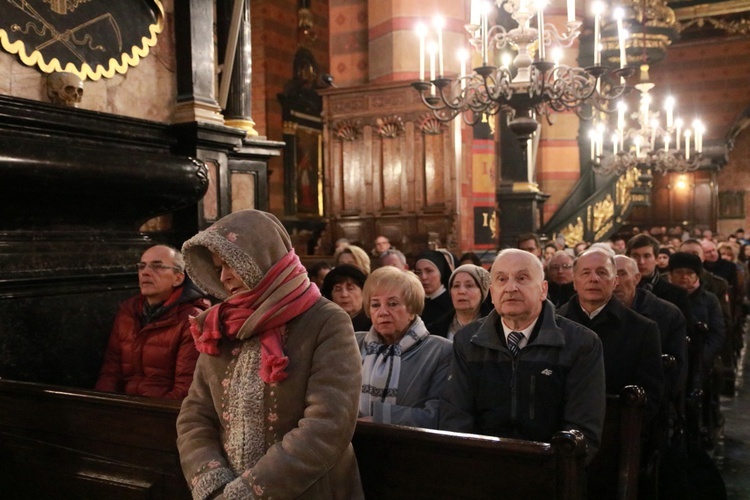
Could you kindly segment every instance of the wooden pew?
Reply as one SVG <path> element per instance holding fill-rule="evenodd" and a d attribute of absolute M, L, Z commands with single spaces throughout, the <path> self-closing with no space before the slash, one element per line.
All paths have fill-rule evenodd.
<path fill-rule="evenodd" d="M 641 459 L 641 434 L 643 413 L 646 401 L 645 391 L 641 387 L 632 385 L 624 387 L 619 396 L 608 395 L 603 433 L 599 450 L 589 465 L 587 470 L 588 482 L 588 497 L 594 499 L 634 500 L 638 498 L 638 488 Z"/>
<path fill-rule="evenodd" d="M 550 499 L 579 499 L 582 495 L 585 440 L 579 431 L 562 432 L 555 435 L 551 443 L 543 443 L 371 423 L 359 422 L 353 440 L 366 497 L 373 499 L 426 499 L 497 498 Z"/>
<path fill-rule="evenodd" d="M 176 446 L 175 420 L 179 411 L 179 403 L 22 382 L 0 380 L 0 496 L 4 499 L 44 498 L 49 499 L 89 498 L 174 500 L 189 499 L 190 495 L 181 471 Z M 507 498 L 542 499 L 579 499 L 582 495 L 585 440 L 578 431 L 558 433 L 550 444 L 358 422 L 353 441 L 367 498 L 493 498 L 501 495 Z"/>

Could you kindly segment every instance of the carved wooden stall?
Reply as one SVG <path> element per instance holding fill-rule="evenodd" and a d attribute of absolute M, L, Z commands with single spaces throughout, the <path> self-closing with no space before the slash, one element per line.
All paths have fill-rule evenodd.
<path fill-rule="evenodd" d="M 369 248 L 377 235 L 385 235 L 404 253 L 413 255 L 432 243 L 455 250 L 457 210 L 456 167 L 454 136 L 450 127 L 433 118 L 425 109 L 416 91 L 407 83 L 325 90 L 321 92 L 324 100 L 324 207 L 330 223 L 329 238 L 333 241 L 344 236 Z"/>

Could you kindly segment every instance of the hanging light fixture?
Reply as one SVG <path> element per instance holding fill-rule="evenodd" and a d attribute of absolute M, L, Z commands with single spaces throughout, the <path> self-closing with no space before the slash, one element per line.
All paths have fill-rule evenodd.
<path fill-rule="evenodd" d="M 672 96 L 666 97 L 662 111 L 656 111 L 650 92 L 655 86 L 648 78 L 648 65 L 641 65 L 641 81 L 634 86 L 639 92 L 639 104 L 636 110 L 630 111 L 624 98 L 617 102 L 617 123 L 614 130 L 610 130 L 604 120 L 595 123 L 589 132 L 591 147 L 591 166 L 596 173 L 621 175 L 633 167 L 638 167 L 641 171 L 648 170 L 655 173 L 684 172 L 696 170 L 701 164 L 703 148 L 703 136 L 706 129 L 698 117 L 688 124 L 676 112 L 676 101 Z"/>
<path fill-rule="evenodd" d="M 594 52 L 593 65 L 585 68 L 560 64 L 559 49 L 569 48 L 580 33 L 581 22 L 575 19 L 575 0 L 567 0 L 567 22 L 562 33 L 552 24 L 544 24 L 545 0 L 495 0 L 496 5 L 508 13 L 517 26 L 509 29 L 501 25 L 490 26 L 490 17 L 494 10 L 490 3 L 471 0 L 471 21 L 466 26 L 470 43 L 481 56 L 481 65 L 467 75 L 464 61 L 461 65 L 461 71 L 455 79 L 445 73 L 442 37 L 443 22 L 439 19 L 433 23 L 435 37 L 428 40 L 429 29 L 423 24 L 417 30 L 420 47 L 420 81 L 411 84 L 420 94 L 423 102 L 440 121 L 447 122 L 461 114 L 466 123 L 475 124 L 485 115 L 505 114 L 509 116 L 509 125 L 523 143 L 538 128 L 537 117 L 543 116 L 549 120 L 553 112 L 572 111 L 584 119 L 590 119 L 596 111 L 610 113 L 615 111 L 614 102 L 626 93 L 625 79 L 633 70 L 624 66 L 613 70 L 601 64 L 601 29 L 606 7 L 603 2 L 594 2 Z M 501 59 L 500 52 L 505 49 L 516 50 L 512 63 Z M 425 79 L 428 63 L 429 57 L 429 80 Z M 500 66 L 493 65 L 496 60 Z"/>

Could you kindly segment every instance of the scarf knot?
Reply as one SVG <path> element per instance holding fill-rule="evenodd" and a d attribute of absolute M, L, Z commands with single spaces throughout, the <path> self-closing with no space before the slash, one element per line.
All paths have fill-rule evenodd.
<path fill-rule="evenodd" d="M 283 351 L 285 325 L 291 320 L 308 310 L 321 297 L 318 288 L 310 284 L 306 270 L 293 250 L 271 267 L 255 288 L 235 295 L 190 320 L 190 328 L 196 347 L 199 352 L 211 355 L 219 355 L 219 341 L 223 338 L 230 340 L 244 340 L 258 334 L 261 346 L 261 361 L 260 376 L 265 383 L 277 383 L 286 379 L 289 360 Z"/>

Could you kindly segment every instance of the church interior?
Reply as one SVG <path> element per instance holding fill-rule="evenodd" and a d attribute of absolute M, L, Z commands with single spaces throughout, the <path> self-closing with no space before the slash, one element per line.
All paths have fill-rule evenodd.
<path fill-rule="evenodd" d="M 652 228 L 708 231 L 727 236 L 750 223 L 750 0 L 625 0 L 599 5 L 591 0 L 549 0 L 533 19 L 518 17 L 533 1 L 480 2 L 476 0 L 130 0 L 114 3 L 67 0 L 28 1 L 0 4 L 0 405 L 0 440 L 0 478 L 33 478 L 35 469 L 56 461 L 53 477 L 82 496 L 111 494 L 118 498 L 185 498 L 184 478 L 174 471 L 173 420 L 179 405 L 97 395 L 93 390 L 114 309 L 137 288 L 133 266 L 145 249 L 159 242 L 176 246 L 228 214 L 250 208 L 271 212 L 283 223 L 303 264 L 332 259 L 336 241 L 344 237 L 369 251 L 380 234 L 411 259 L 425 249 L 444 248 L 456 255 L 474 251 L 488 266 L 499 249 L 516 246 L 518 235 L 534 232 L 547 241 L 598 242 Z M 39 485 L 40 498 L 57 498 L 48 485 Z M 99 427 L 95 438 L 70 434 Z M 134 418 L 151 424 L 139 428 L 121 421 Z M 511 30 L 524 23 L 532 39 Z M 149 466 L 120 465 L 123 456 Z M 403 435 L 419 448 L 423 438 Z M 375 443 L 384 436 L 361 436 Z"/>

